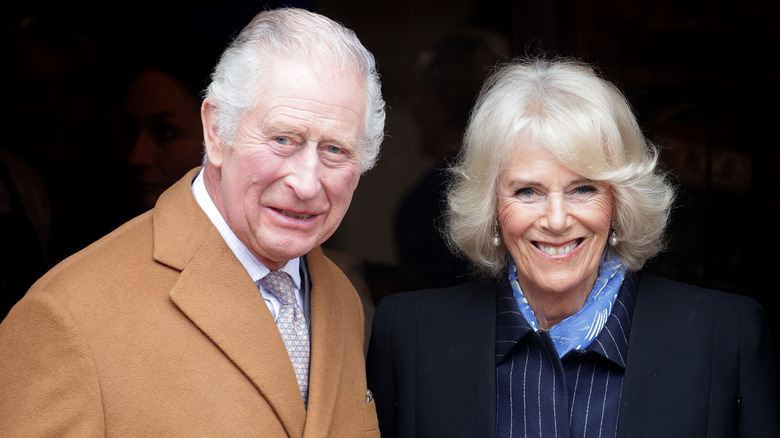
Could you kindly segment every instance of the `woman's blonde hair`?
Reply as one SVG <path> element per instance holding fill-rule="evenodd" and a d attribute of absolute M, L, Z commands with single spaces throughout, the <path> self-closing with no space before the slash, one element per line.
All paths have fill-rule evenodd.
<path fill-rule="evenodd" d="M 451 248 L 473 262 L 478 273 L 489 276 L 498 276 L 508 264 L 509 253 L 504 245 L 496 247 L 491 244 L 496 222 L 497 181 L 509 161 L 524 146 L 517 141 L 523 134 L 551 152 L 564 166 L 588 179 L 608 183 L 614 196 L 615 212 L 612 222 L 620 242 L 616 247 L 605 245 L 606 255 L 615 254 L 630 271 L 638 270 L 664 247 L 664 234 L 675 192 L 658 165 L 658 150 L 644 136 L 625 96 L 613 84 L 602 78 L 588 64 L 572 59 L 525 58 L 506 64 L 489 77 L 479 95 L 467 127 L 459 157 L 451 169 L 447 195 L 448 210 L 445 233 Z"/>

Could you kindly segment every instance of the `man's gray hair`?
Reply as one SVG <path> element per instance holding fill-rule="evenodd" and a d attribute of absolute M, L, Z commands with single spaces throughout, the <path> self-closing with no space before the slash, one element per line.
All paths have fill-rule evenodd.
<path fill-rule="evenodd" d="M 382 97 L 380 80 L 376 68 L 374 56 L 363 46 L 353 31 L 322 15 L 296 8 L 281 8 L 261 12 L 243 29 L 222 54 L 211 77 L 212 81 L 205 92 L 205 98 L 215 102 L 214 115 L 217 135 L 228 146 L 232 146 L 239 122 L 246 113 L 255 107 L 262 97 L 259 91 L 263 76 L 267 70 L 280 56 L 312 62 L 322 61 L 335 62 L 346 70 L 355 72 L 365 78 L 366 98 L 366 110 L 359 168 L 361 174 L 375 165 L 384 136 L 385 112 L 385 103 Z"/>

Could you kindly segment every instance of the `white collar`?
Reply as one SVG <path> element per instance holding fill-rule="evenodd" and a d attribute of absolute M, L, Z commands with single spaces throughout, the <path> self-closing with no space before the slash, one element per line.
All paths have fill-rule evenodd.
<path fill-rule="evenodd" d="M 205 170 L 205 166 L 197 175 L 192 184 L 192 188 L 193 194 L 198 204 L 206 214 L 212 223 L 217 229 L 221 236 L 255 283 L 268 274 L 270 270 L 258 260 L 238 238 L 230 228 L 218 210 L 206 189 L 203 176 Z M 290 275 L 297 289 L 301 289 L 300 259 L 296 257 L 290 260 L 280 269 Z"/>

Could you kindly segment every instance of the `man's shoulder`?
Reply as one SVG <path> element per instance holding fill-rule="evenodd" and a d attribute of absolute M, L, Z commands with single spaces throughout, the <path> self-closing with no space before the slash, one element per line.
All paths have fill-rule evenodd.
<path fill-rule="evenodd" d="M 82 285 L 92 277 L 107 278 L 112 274 L 120 275 L 124 271 L 131 269 L 138 270 L 155 263 L 155 250 L 163 255 L 176 254 L 182 257 L 188 257 L 181 254 L 183 248 L 193 248 L 199 245 L 197 236 L 203 234 L 210 225 L 203 215 L 198 215 L 198 208 L 189 186 L 189 181 L 195 174 L 195 169 L 165 192 L 160 198 L 154 208 L 131 219 L 84 248 L 60 262 L 40 279 L 45 283 L 67 277 L 71 283 Z"/>
<path fill-rule="evenodd" d="M 84 280 L 90 277 L 103 278 L 123 266 L 127 266 L 136 265 L 143 255 L 151 259 L 152 243 L 152 228 L 151 211 L 135 217 L 89 245 L 59 262 L 42 277 L 33 287 L 38 288 L 59 284 L 63 286 L 70 284 L 84 286 Z"/>

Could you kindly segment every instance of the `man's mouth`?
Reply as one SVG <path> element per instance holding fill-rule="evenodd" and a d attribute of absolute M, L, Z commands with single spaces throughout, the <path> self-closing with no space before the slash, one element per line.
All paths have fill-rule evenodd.
<path fill-rule="evenodd" d="M 282 210 L 276 209 L 276 211 L 285 216 L 297 219 L 308 219 L 312 217 L 312 215 L 310 214 L 300 214 L 284 210 Z"/>
<path fill-rule="evenodd" d="M 543 252 L 551 256 L 556 256 L 565 255 L 573 251 L 577 247 L 581 244 L 584 239 L 580 238 L 560 246 L 553 246 L 541 243 L 542 242 L 533 242 L 534 245 Z"/>

